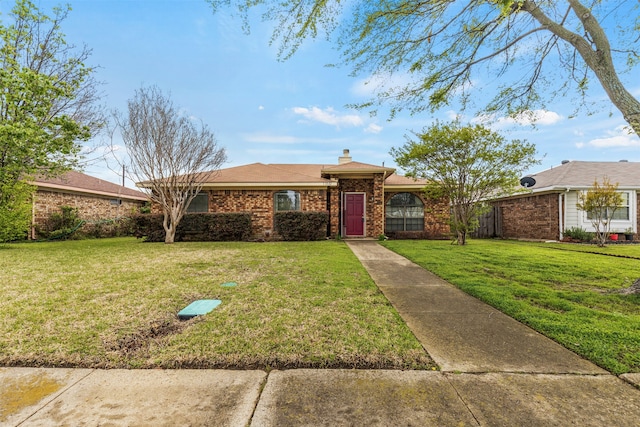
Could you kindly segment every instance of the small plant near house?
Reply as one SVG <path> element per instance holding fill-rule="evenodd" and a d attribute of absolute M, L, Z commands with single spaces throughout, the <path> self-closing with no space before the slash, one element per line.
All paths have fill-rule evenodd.
<path fill-rule="evenodd" d="M 572 227 L 565 230 L 564 234 L 565 238 L 569 238 L 572 241 L 587 242 L 591 242 L 594 237 L 594 233 L 587 231 L 581 227 Z"/>
<path fill-rule="evenodd" d="M 44 227 L 38 227 L 36 230 L 39 236 L 51 240 L 64 240 L 72 238 L 78 238 L 73 233 L 82 226 L 84 222 L 79 216 L 78 209 L 70 206 L 60 206 L 60 212 L 55 212 L 51 214 Z"/>
<path fill-rule="evenodd" d="M 598 246 L 603 247 L 609 237 L 610 233 L 611 222 L 617 209 L 622 205 L 623 201 L 621 193 L 617 191 L 618 184 L 611 184 L 608 178 L 604 177 L 601 185 L 596 180 L 591 188 L 587 192 L 579 194 L 579 199 L 577 204 L 577 208 L 587 213 L 587 217 L 591 222 L 595 229 L 595 239 Z"/>

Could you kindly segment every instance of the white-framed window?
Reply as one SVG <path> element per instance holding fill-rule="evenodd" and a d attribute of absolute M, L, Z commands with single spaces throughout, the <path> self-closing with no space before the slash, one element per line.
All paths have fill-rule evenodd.
<path fill-rule="evenodd" d="M 608 212 L 605 214 L 606 219 L 610 219 L 610 230 L 613 232 L 621 232 L 630 228 L 637 232 L 636 228 L 637 215 L 635 207 L 636 205 L 636 192 L 627 190 L 618 190 L 622 196 L 622 205 L 612 212 L 612 214 Z M 582 211 L 578 211 L 578 225 L 588 231 L 594 232 L 595 230 L 592 223 L 592 213 Z"/>
<path fill-rule="evenodd" d="M 208 192 L 199 192 L 191 202 L 187 209 L 187 213 L 205 213 L 209 211 L 208 206 Z"/>
<path fill-rule="evenodd" d="M 629 192 L 621 192 L 623 202 L 621 206 L 612 211 L 611 209 L 607 209 L 603 216 L 603 219 L 619 220 L 623 220 L 628 221 L 630 218 L 630 196 Z M 594 216 L 592 212 L 587 212 L 587 219 L 592 220 Z"/>
<path fill-rule="evenodd" d="M 275 212 L 290 211 L 297 211 L 301 210 L 300 197 L 300 193 L 296 191 L 290 190 L 277 191 L 279 192 L 274 193 L 274 208 Z"/>
<path fill-rule="evenodd" d="M 385 208 L 385 231 L 420 231 L 424 230 L 424 205 L 422 201 L 417 195 L 410 193 L 399 193 L 392 196 L 387 202 Z"/>

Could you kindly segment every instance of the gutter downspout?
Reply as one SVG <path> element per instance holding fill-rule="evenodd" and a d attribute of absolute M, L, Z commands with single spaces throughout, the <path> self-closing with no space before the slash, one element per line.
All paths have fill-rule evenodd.
<path fill-rule="evenodd" d="M 562 240 L 564 236 L 563 237 L 564 225 L 564 221 L 566 221 L 567 213 L 567 193 L 571 190 L 568 186 L 563 193 L 559 193 L 559 240 Z"/>

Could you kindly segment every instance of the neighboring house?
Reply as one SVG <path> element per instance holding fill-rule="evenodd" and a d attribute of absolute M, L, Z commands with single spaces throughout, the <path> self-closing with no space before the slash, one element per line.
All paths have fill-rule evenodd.
<path fill-rule="evenodd" d="M 526 191 L 512 196 L 496 199 L 491 203 L 501 212 L 498 216 L 501 220 L 501 238 L 514 238 L 556 240 L 562 239 L 565 230 L 575 227 L 580 227 L 588 231 L 595 230 L 586 212 L 577 210 L 578 194 L 591 188 L 596 180 L 601 184 L 604 177 L 608 177 L 612 185 L 616 183 L 624 201 L 624 206 L 616 211 L 611 221 L 611 232 L 622 232 L 630 228 L 637 234 L 638 228 L 638 191 L 640 191 L 640 162 L 612 162 L 563 161 L 560 166 L 524 178 L 521 182 L 527 185 Z"/>
<path fill-rule="evenodd" d="M 36 227 L 44 225 L 53 213 L 60 213 L 63 206 L 69 206 L 77 209 L 80 218 L 89 221 L 95 221 L 119 218 L 137 212 L 148 200 L 147 194 L 78 172 L 70 171 L 56 178 L 38 178 L 31 183 L 38 188 L 34 196 L 31 238 L 36 239 Z"/>
<path fill-rule="evenodd" d="M 447 202 L 435 202 L 424 198 L 424 182 L 396 175 L 394 168 L 353 162 L 348 150 L 344 150 L 343 156 L 339 157 L 337 165 L 305 164 L 267 164 L 257 163 L 222 169 L 206 181 L 201 192 L 189 206 L 188 212 L 250 212 L 252 216 L 252 236 L 269 238 L 274 232 L 274 213 L 281 211 L 328 211 L 330 216 L 328 236 L 357 237 L 377 237 L 388 232 L 411 231 L 434 237 L 441 237 L 449 233 L 448 218 L 449 207 Z"/>

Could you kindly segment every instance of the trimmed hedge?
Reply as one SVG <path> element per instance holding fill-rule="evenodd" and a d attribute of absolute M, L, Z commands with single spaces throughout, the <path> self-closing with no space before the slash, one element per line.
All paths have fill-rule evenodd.
<path fill-rule="evenodd" d="M 327 237 L 327 229 L 330 217 L 327 211 L 317 212 L 286 211 L 288 212 L 279 212 L 275 213 L 275 230 L 285 241 L 307 241 L 323 239 Z"/>
<path fill-rule="evenodd" d="M 247 213 L 187 213 L 180 222 L 176 230 L 175 241 L 248 241 L 251 237 L 251 215 Z M 163 214 L 144 214 L 133 217 L 134 236 L 142 238 L 149 242 L 165 242 L 165 232 L 162 225 L 163 219 Z"/>

